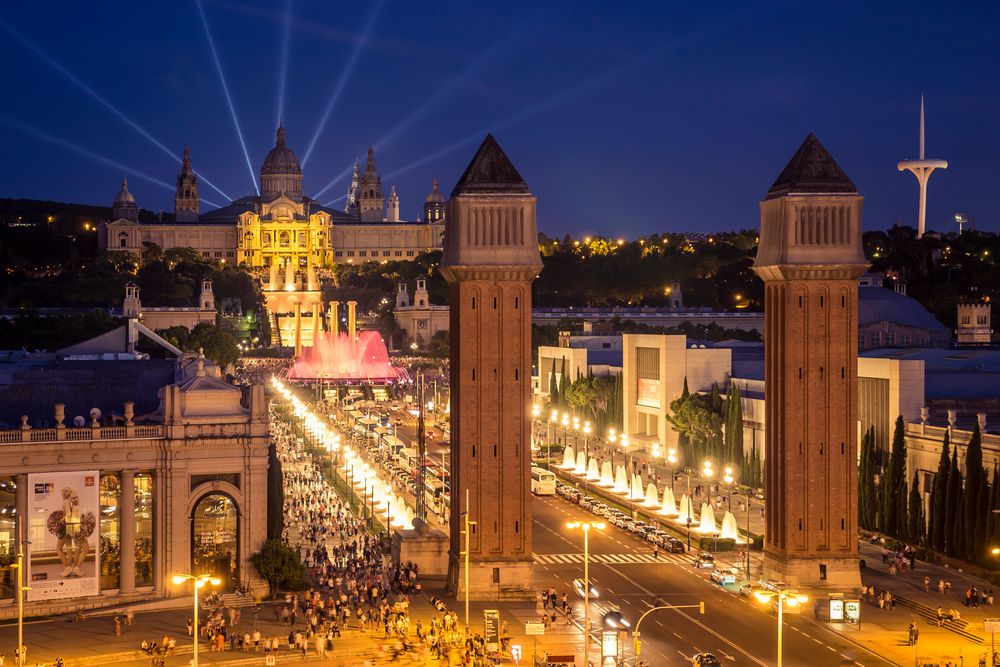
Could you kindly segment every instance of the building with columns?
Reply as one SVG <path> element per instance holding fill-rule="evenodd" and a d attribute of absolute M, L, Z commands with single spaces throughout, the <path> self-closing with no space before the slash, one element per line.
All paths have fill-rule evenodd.
<path fill-rule="evenodd" d="M 176 359 L 135 361 L 76 361 L 65 359 L 29 359 L 0 367 L 0 547 L 0 558 L 9 557 L 19 541 L 28 541 L 27 556 L 31 586 L 25 613 L 34 616 L 191 594 L 189 589 L 172 585 L 173 573 L 212 572 L 223 580 L 221 591 L 230 591 L 240 581 L 263 593 L 265 587 L 249 560 L 266 539 L 268 444 L 266 405 L 262 385 L 242 389 L 224 382 L 218 369 L 199 355 L 189 353 Z M 78 498 L 82 525 L 75 551 L 54 539 L 64 514 L 48 511 L 59 506 L 61 493 L 64 510 L 66 498 Z M 0 599 L 14 598 L 13 580 L 6 577 L 0 586 Z M 16 615 L 16 605 L 0 603 L 0 619 Z"/>
<path fill-rule="evenodd" d="M 449 558 L 449 586 L 479 599 L 534 595 L 530 483 L 531 385 L 531 284 L 542 268 L 537 241 L 535 196 L 492 136 L 488 135 L 451 193 L 446 215 L 447 235 L 440 270 L 450 286 L 451 375 L 452 471 L 451 534 Z M 463 567 L 463 515 L 466 511 L 476 525 L 468 540 L 468 591 L 465 577 L 458 576 Z"/>
<path fill-rule="evenodd" d="M 189 150 L 185 149 L 176 189 L 174 215 L 164 214 L 156 221 L 140 221 L 136 202 L 125 181 L 113 207 L 112 219 L 99 225 L 99 246 L 104 251 L 119 250 L 141 255 L 147 242 L 163 248 L 192 247 L 207 259 L 264 270 L 274 264 L 283 269 L 289 264 L 297 271 L 330 269 L 335 262 L 355 263 L 414 259 L 419 253 L 442 249 L 443 226 L 443 201 L 435 185 L 425 202 L 423 219 L 407 221 L 400 219 L 400 200 L 393 187 L 388 200 L 384 197 L 373 149 L 369 149 L 363 174 L 357 164 L 348 194 L 346 212 L 331 208 L 304 194 L 302 168 L 287 140 L 284 128 L 279 126 L 275 143 L 260 168 L 260 194 L 241 197 L 220 208 L 201 212 L 198 179 Z"/>
<path fill-rule="evenodd" d="M 426 279 L 416 279 L 412 301 L 407 290 L 406 282 L 400 282 L 397 287 L 396 302 L 394 310 L 394 314 L 397 325 L 406 332 L 406 338 L 421 347 L 426 346 L 436 333 L 449 330 L 449 305 L 432 305 L 426 286 Z"/>
<path fill-rule="evenodd" d="M 766 488 L 765 575 L 801 588 L 859 589 L 861 583 L 857 544 L 858 279 L 868 267 L 861 243 L 861 198 L 852 182 L 811 132 L 760 203 L 761 233 L 754 270 L 765 282 L 765 374 L 768 386 L 766 396 L 765 484 Z"/>

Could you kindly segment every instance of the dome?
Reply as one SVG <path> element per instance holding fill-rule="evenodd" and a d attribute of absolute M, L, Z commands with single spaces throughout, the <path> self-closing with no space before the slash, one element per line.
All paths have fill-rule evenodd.
<path fill-rule="evenodd" d="M 425 203 L 444 203 L 444 198 L 443 194 L 439 191 L 438 186 L 438 179 L 434 177 L 432 190 L 425 199 Z"/>
<path fill-rule="evenodd" d="M 271 150 L 266 157 L 261 168 L 261 176 L 274 174 L 287 175 L 301 175 L 301 167 L 295 155 L 286 144 L 285 132 L 283 126 L 278 126 L 276 146 Z"/>
<path fill-rule="evenodd" d="M 121 190 L 114 201 L 114 205 L 135 204 L 135 200 L 132 194 L 129 192 L 126 179 L 123 175 Z"/>

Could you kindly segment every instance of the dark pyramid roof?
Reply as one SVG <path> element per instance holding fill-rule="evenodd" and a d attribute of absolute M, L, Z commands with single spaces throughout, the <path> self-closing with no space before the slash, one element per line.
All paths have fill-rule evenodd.
<path fill-rule="evenodd" d="M 474 193 L 529 193 L 528 186 L 492 135 L 489 133 L 452 191 L 451 196 Z"/>
<path fill-rule="evenodd" d="M 810 133 L 768 191 L 765 200 L 792 193 L 857 193 L 857 188 L 814 134 Z"/>

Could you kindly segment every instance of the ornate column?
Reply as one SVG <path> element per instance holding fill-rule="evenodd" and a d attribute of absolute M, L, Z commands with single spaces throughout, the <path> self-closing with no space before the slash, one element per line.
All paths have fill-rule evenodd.
<path fill-rule="evenodd" d="M 122 470 L 121 475 L 121 487 L 119 503 L 120 531 L 120 590 L 122 594 L 133 593 L 135 589 L 135 549 L 136 545 L 135 532 L 135 497 L 134 470 Z"/>

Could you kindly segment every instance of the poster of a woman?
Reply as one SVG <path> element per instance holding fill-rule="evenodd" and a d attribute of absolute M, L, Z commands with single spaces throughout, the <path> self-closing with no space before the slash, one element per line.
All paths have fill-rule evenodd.
<path fill-rule="evenodd" d="M 30 503 L 29 538 L 31 545 L 29 562 L 30 600 L 37 600 L 95 595 L 99 593 L 98 564 L 99 551 L 91 546 L 98 529 L 99 500 L 98 489 L 99 471 L 38 474 L 29 475 Z"/>

